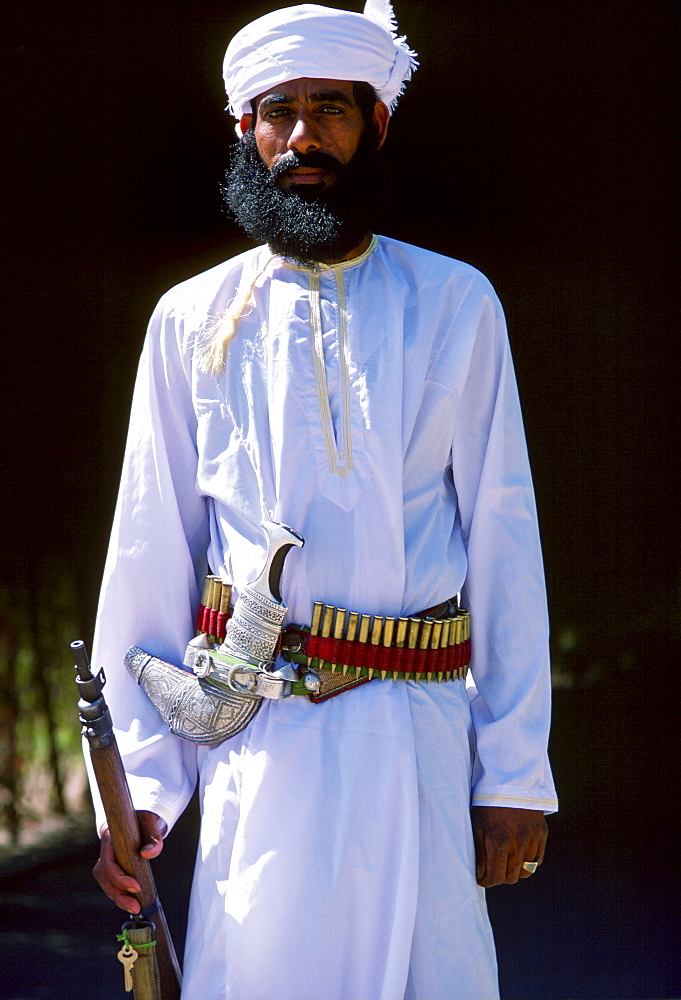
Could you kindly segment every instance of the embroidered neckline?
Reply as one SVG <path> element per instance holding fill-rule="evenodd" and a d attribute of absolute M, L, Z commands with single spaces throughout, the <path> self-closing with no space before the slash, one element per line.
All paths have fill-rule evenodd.
<path fill-rule="evenodd" d="M 289 269 L 305 273 L 316 274 L 327 271 L 342 271 L 360 264 L 366 261 L 374 252 L 378 246 L 379 239 L 376 234 L 372 234 L 370 243 L 366 250 L 361 254 L 349 260 L 343 261 L 333 264 L 327 264 L 321 263 L 310 266 L 304 266 L 282 259 L 283 266 Z"/>
<path fill-rule="evenodd" d="M 344 272 L 367 261 L 379 246 L 379 236 L 371 233 L 371 239 L 366 251 L 354 258 L 334 264 L 319 264 L 307 267 L 279 258 L 282 267 L 308 276 L 309 317 L 313 366 L 319 417 L 330 473 L 337 474 L 342 480 L 353 469 L 350 379 L 350 357 Z M 338 298 L 338 347 L 340 410 L 339 428 L 334 427 L 328 389 L 326 363 L 324 353 L 321 307 L 321 293 L 320 280 L 323 274 L 334 276 Z"/>
<path fill-rule="evenodd" d="M 339 367 L 341 412 L 338 440 L 334 426 L 331 411 L 324 354 L 320 296 L 320 272 L 309 272 L 309 291 L 310 321 L 315 383 L 320 419 L 327 453 L 329 472 L 338 474 L 342 478 L 352 470 L 351 408 L 349 386 L 349 353 L 345 291 L 342 271 L 336 270 L 335 278 L 338 297 L 339 335 Z"/>

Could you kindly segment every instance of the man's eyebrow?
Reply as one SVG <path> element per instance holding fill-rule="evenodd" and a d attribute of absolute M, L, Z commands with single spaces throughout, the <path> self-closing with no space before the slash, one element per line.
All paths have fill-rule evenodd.
<path fill-rule="evenodd" d="M 316 103 L 325 101 L 337 103 L 341 103 L 348 107 L 355 107 L 354 101 L 347 95 L 341 91 L 337 90 L 322 91 L 316 92 L 309 95 L 307 101 Z M 289 96 L 283 93 L 272 93 L 263 97 L 258 103 L 258 110 L 265 110 L 270 107 L 279 104 L 289 104 L 295 101 L 294 96 Z"/>
<path fill-rule="evenodd" d="M 341 91 L 335 90 L 330 90 L 328 91 L 316 92 L 310 95 L 309 100 L 315 102 L 320 102 L 327 101 L 337 103 L 341 103 L 349 107 L 354 107 L 354 101 L 348 95 Z"/>

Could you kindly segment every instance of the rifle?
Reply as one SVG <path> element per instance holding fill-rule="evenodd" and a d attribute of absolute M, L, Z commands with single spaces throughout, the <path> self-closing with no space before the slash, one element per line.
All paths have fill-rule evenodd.
<path fill-rule="evenodd" d="M 84 642 L 76 639 L 71 645 L 77 676 L 76 681 L 80 695 L 79 710 L 84 735 L 88 741 L 93 768 L 108 823 L 114 853 L 120 867 L 140 884 L 141 890 L 138 895 L 141 911 L 139 915 L 131 914 L 123 929 L 124 946 L 118 955 L 126 970 L 126 990 L 132 982 L 135 1000 L 180 1000 L 181 971 L 164 913 L 159 900 L 149 862 L 139 856 L 141 843 L 138 821 L 132 802 L 109 711 L 102 693 L 105 682 L 103 669 L 94 677 Z M 131 962 L 132 948 L 138 948 L 138 957 Z M 149 947 L 155 936 L 156 946 Z M 152 965 L 155 956 L 158 969 Z"/>

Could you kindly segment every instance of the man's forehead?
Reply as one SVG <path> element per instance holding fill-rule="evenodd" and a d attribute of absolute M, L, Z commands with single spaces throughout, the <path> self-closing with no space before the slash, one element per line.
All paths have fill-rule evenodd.
<path fill-rule="evenodd" d="M 352 81 L 333 80 L 312 78 L 301 78 L 279 84 L 255 98 L 255 103 L 257 107 L 280 103 L 296 102 L 311 103 L 322 101 L 333 101 L 347 104 L 349 106 L 355 106 L 354 87 Z"/>

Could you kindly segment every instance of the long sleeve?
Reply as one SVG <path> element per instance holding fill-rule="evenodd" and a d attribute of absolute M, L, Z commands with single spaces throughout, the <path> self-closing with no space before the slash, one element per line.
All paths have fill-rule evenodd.
<path fill-rule="evenodd" d="M 453 472 L 469 566 L 462 598 L 472 614 L 473 646 L 471 704 L 476 744 L 472 804 L 513 806 L 554 811 L 557 805 L 547 754 L 550 713 L 550 673 L 548 655 L 548 617 L 536 509 L 518 396 L 502 310 L 492 291 L 463 305 L 463 309 L 477 313 L 467 318 L 478 325 L 466 380 L 460 399 L 453 451 Z"/>
<path fill-rule="evenodd" d="M 182 343 L 183 325 L 161 301 L 151 320 L 136 383 L 121 484 L 100 599 L 92 663 L 104 667 L 107 679 L 105 694 L 110 707 L 135 807 L 154 810 L 172 826 L 188 802 L 196 781 L 195 747 L 170 734 L 149 700 L 126 671 L 123 660 L 128 647 L 135 644 L 180 666 L 185 646 L 193 634 L 192 609 L 197 603 L 197 580 L 205 571 L 209 529 L 207 502 L 197 491 L 196 418 L 191 399 L 189 361 L 191 345 Z"/>

